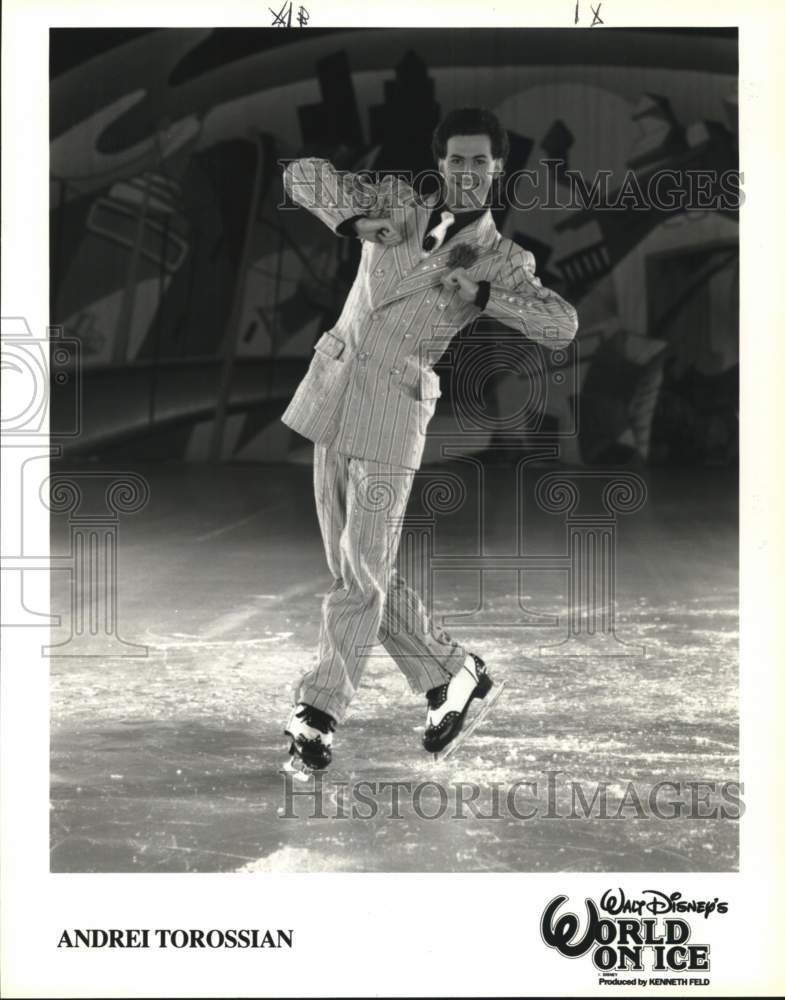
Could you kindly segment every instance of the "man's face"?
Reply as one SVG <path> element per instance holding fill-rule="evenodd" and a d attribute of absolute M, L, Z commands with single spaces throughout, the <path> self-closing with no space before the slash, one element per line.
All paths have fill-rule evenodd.
<path fill-rule="evenodd" d="M 449 207 L 467 209 L 483 207 L 487 197 L 494 175 L 502 170 L 502 160 L 492 158 L 490 137 L 486 135 L 458 135 L 450 138 L 447 143 L 446 157 L 439 160 L 439 169 L 445 181 L 447 203 Z"/>

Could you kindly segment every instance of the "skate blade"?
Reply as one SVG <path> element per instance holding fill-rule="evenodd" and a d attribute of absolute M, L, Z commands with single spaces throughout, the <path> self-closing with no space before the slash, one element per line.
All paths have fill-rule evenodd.
<path fill-rule="evenodd" d="M 437 761 L 445 760 L 455 753 L 472 734 L 501 696 L 506 686 L 506 681 L 495 682 L 492 689 L 482 702 L 482 706 L 472 720 L 450 744 L 445 750 L 434 755 Z"/>

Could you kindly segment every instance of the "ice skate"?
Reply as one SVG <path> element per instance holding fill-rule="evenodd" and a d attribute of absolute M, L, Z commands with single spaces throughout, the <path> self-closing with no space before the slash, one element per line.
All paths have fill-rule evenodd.
<path fill-rule="evenodd" d="M 494 683 L 493 688 L 483 701 L 482 705 L 470 721 L 449 744 L 444 751 L 435 756 L 440 760 L 445 760 L 459 750 L 461 746 L 465 743 L 497 702 L 505 689 L 506 681 Z"/>
<path fill-rule="evenodd" d="M 311 773 L 328 768 L 332 759 L 332 734 L 336 728 L 336 720 L 327 713 L 304 703 L 299 703 L 293 708 L 284 732 L 291 740 L 289 751 L 290 755 L 283 768 L 302 780 L 306 780 Z"/>
<path fill-rule="evenodd" d="M 470 654 L 473 663 L 464 665 L 448 682 L 427 691 L 428 708 L 422 746 L 428 751 L 446 758 L 471 734 L 497 700 L 504 687 L 503 683 L 495 687 L 486 670 L 484 661 L 474 654 Z M 465 730 L 464 725 L 470 705 L 475 698 L 486 702 Z"/>

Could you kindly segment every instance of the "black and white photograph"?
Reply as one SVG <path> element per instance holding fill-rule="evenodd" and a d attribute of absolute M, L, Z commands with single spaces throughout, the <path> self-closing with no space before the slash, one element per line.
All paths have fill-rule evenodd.
<path fill-rule="evenodd" d="M 752 151 L 744 102 L 771 101 L 749 45 L 763 24 L 696 5 L 696 15 L 627 23 L 616 5 L 581 1 L 541 13 L 543 23 L 444 5 L 371 26 L 309 4 L 121 6 L 112 17 L 28 15 L 40 45 L 19 143 L 34 151 L 35 198 L 3 215 L 3 638 L 28 644 L 27 679 L 4 657 L 4 797 L 37 817 L 2 842 L 11 898 L 25 895 L 15 851 L 35 850 L 37 877 L 57 895 L 40 954 L 56 957 L 20 980 L 16 962 L 10 995 L 545 995 L 680 987 L 679 994 L 751 996 L 783 984 L 772 954 L 753 977 L 730 955 L 739 925 L 774 919 L 752 901 L 782 825 L 773 724 L 782 704 L 774 637 L 780 148 L 756 118 Z M 361 964 L 316 975 L 348 934 L 430 966 L 426 980 Z M 495 972 L 444 968 L 478 941 Z M 530 984 L 492 957 L 517 937 Z M 66 885 L 113 888 L 92 908 Z M 27 182 L 17 163 L 3 205 Z M 7 950 L 24 945 L 17 915 Z M 771 209 L 761 208 L 761 184 L 770 184 Z"/>
<path fill-rule="evenodd" d="M 52 724 L 52 871 L 603 871 L 730 871 L 738 866 L 738 260 L 737 31 L 727 30 L 391 29 L 317 32 L 265 30 L 52 31 L 51 40 L 51 319 L 69 359 L 53 392 L 52 541 L 65 572 L 53 573 Z"/>

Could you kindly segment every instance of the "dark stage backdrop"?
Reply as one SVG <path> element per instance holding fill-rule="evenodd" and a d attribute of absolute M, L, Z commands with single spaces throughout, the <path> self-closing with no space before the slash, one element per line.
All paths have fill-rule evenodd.
<path fill-rule="evenodd" d="M 65 30 L 51 32 L 51 320 L 76 347 L 68 363 L 81 364 L 83 405 L 80 436 L 60 439 L 65 454 L 148 460 L 309 461 L 311 447 L 278 420 L 309 361 L 314 341 L 337 317 L 356 269 L 359 243 L 338 238 L 304 210 L 278 211 L 284 199 L 279 160 L 304 155 L 325 156 L 344 169 L 431 169 L 430 136 L 441 114 L 461 104 L 491 107 L 510 132 L 509 174 L 526 167 L 566 192 L 565 170 L 645 178 L 657 169 L 737 170 L 737 38 L 735 30 L 379 30 Z M 738 459 L 738 212 L 728 209 L 655 211 L 507 208 L 496 212 L 498 229 L 534 252 L 542 280 L 576 305 L 581 323 L 569 378 L 545 376 L 541 432 L 562 435 L 562 458 L 570 463 L 733 465 Z M 533 392 L 527 371 L 499 369 L 484 404 L 502 420 Z M 53 381 L 53 435 L 70 423 L 72 380 Z M 437 436 L 456 428 L 449 378 L 431 427 Z M 466 444 L 467 451 L 493 451 L 493 429 Z M 424 461 L 439 461 L 438 446 L 432 440 Z M 494 327 L 483 326 L 492 352 Z M 461 334 L 452 361 L 460 367 Z"/>

